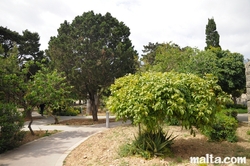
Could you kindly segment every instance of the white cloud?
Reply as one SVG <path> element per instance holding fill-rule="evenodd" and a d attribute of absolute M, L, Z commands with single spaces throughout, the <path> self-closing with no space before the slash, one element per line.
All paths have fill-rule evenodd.
<path fill-rule="evenodd" d="M 76 16 L 88 11 L 92 10 L 96 13 L 104 14 L 109 12 L 120 21 L 122 21 L 131 29 L 131 39 L 136 50 L 140 53 L 144 46 L 150 42 L 165 42 L 172 41 L 182 47 L 189 46 L 204 49 L 205 45 L 205 28 L 209 18 L 214 17 L 220 37 L 220 44 L 223 49 L 228 49 L 233 52 L 238 52 L 242 54 L 247 58 L 250 58 L 250 21 L 248 17 L 250 14 L 250 0 L 201 0 L 156 0 L 152 1 L 148 0 L 85 0 L 36 0 L 32 1 L 28 0 L 1 0 L 0 3 L 1 8 L 0 25 L 20 33 L 24 30 L 27 29 L 33 32 L 38 32 L 41 38 L 41 49 L 46 49 L 51 36 L 55 36 L 60 25 L 65 20 L 71 22 Z"/>

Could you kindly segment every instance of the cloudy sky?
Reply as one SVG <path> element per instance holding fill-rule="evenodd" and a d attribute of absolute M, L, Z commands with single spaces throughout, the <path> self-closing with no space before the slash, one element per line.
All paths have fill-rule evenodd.
<path fill-rule="evenodd" d="M 250 58 L 250 0 L 0 0 L 1 15 L 0 16 L 0 26 L 6 27 L 11 30 L 21 33 L 27 29 L 32 32 L 37 32 L 40 36 L 41 50 L 47 49 L 50 36 L 57 36 L 57 30 L 64 21 L 72 22 L 75 17 L 91 10 L 97 13 L 105 14 L 106 12 L 110 12 L 112 16 L 125 23 L 130 28 L 131 34 L 130 38 L 137 51 L 142 54 L 143 45 L 147 45 L 150 42 L 167 42 L 171 41 L 183 47 L 187 46 L 196 47 L 203 50 L 205 46 L 205 28 L 208 22 L 208 18 L 214 18 L 217 26 L 217 30 L 220 35 L 220 44 L 222 49 L 240 53 L 244 55 L 245 59 Z"/>

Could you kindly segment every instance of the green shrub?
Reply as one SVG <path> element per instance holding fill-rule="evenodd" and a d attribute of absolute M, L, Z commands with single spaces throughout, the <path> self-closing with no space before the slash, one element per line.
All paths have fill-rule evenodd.
<path fill-rule="evenodd" d="M 236 130 L 238 126 L 238 124 L 237 120 L 226 112 L 224 111 L 221 112 L 216 114 L 216 118 L 211 128 L 207 128 L 206 130 L 202 131 L 211 141 L 222 141 L 226 140 L 229 142 L 235 142 L 237 141 Z"/>
<path fill-rule="evenodd" d="M 247 135 L 250 135 L 250 130 L 248 130 L 247 133 Z"/>
<path fill-rule="evenodd" d="M 171 155 L 171 145 L 173 144 L 173 140 L 177 137 L 172 137 L 172 135 L 171 133 L 168 137 L 168 133 L 165 134 L 162 130 L 157 131 L 159 132 L 152 132 L 145 131 L 137 136 L 132 144 L 128 144 L 124 145 L 120 148 L 120 153 L 119 151 L 120 156 L 137 155 L 139 155 L 147 159 L 151 158 L 155 156 L 160 156 L 165 157 L 163 156 Z"/>
<path fill-rule="evenodd" d="M 0 102 L 0 153 L 2 153 L 6 151 L 14 148 L 18 146 L 20 141 L 23 139 L 24 135 L 24 134 L 21 130 L 24 124 L 24 121 L 22 116 L 20 112 L 18 112 L 15 106 L 10 104 L 1 104 Z"/>
<path fill-rule="evenodd" d="M 222 111 L 228 116 L 232 117 L 236 120 L 238 121 L 237 117 L 238 113 L 238 111 L 234 109 L 227 109 Z"/>
<path fill-rule="evenodd" d="M 62 116 L 78 116 L 76 115 L 80 114 L 80 110 L 76 109 L 73 107 L 66 107 L 62 106 L 62 107 L 57 108 L 59 109 L 54 109 L 53 111 L 53 115 Z"/>

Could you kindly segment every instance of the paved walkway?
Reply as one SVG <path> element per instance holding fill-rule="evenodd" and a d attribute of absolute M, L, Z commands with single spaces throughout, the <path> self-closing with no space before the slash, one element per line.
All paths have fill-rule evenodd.
<path fill-rule="evenodd" d="M 19 147 L 19 148 L 12 150 L 0 155 L 0 166 L 62 166 L 64 160 L 71 151 L 80 144 L 92 135 L 102 131 L 107 130 L 106 124 L 102 124 L 87 126 L 76 126 L 54 125 L 47 125 L 54 122 L 52 117 L 45 118 L 36 120 L 32 123 L 32 129 L 35 130 L 60 130 L 64 131 L 50 136 L 42 138 L 32 142 Z M 60 120 L 63 120 L 75 118 L 91 118 L 93 117 L 79 116 L 77 117 L 60 117 Z M 122 122 L 114 122 L 109 124 L 110 127 L 114 127 L 122 124 Z M 28 124 L 27 122 L 23 130 L 28 130 L 27 126 Z M 104 116 L 99 116 L 99 119 L 107 117 Z"/>

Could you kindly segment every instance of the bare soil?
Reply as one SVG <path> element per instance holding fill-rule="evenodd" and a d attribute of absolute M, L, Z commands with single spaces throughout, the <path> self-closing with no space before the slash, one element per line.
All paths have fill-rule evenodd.
<path fill-rule="evenodd" d="M 238 129 L 237 133 L 239 140 L 237 143 L 221 142 L 217 143 L 213 142 L 209 142 L 203 135 L 199 133 L 194 137 L 190 135 L 189 131 L 185 130 L 178 126 L 170 126 L 165 129 L 172 133 L 173 131 L 173 136 L 178 135 L 178 137 L 176 138 L 172 147 L 173 155 L 172 157 L 162 158 L 154 158 L 149 160 L 145 160 L 144 158 L 136 156 L 130 157 L 121 157 L 119 154 L 119 150 L 120 146 L 124 144 L 131 143 L 138 132 L 138 128 L 130 125 L 125 125 L 113 128 L 100 133 L 96 134 L 85 141 L 71 152 L 67 157 L 64 162 L 64 166 L 96 166 L 100 165 L 105 166 L 136 166 L 143 165 L 148 166 L 175 165 L 182 166 L 193 165 L 189 163 L 190 156 L 197 157 L 201 157 L 207 154 L 211 154 L 215 157 L 247 157 L 247 164 L 245 165 L 250 165 L 250 135 L 246 134 L 250 127 L 245 124 L 241 124 Z M 74 121 L 68 122 L 67 123 L 74 124 Z M 80 123 L 75 121 L 78 125 Z"/>

